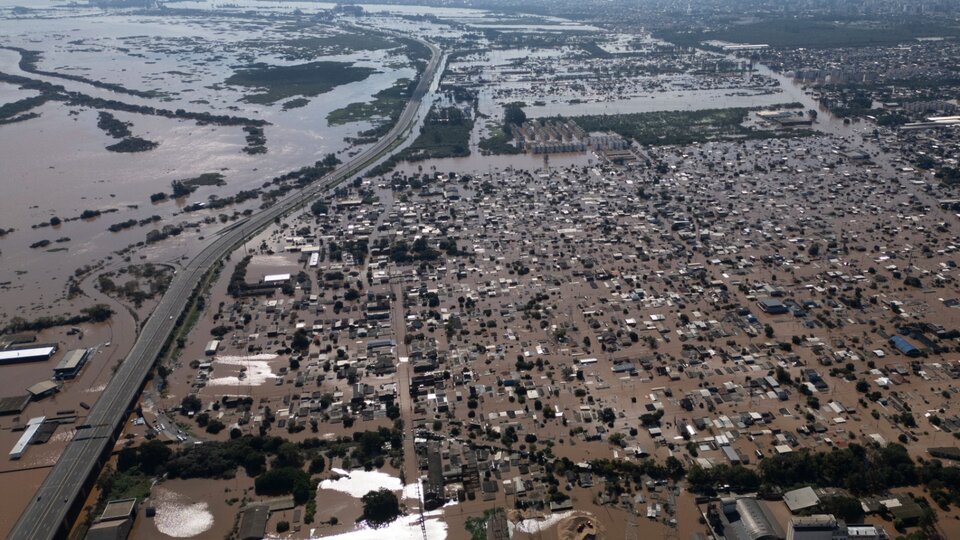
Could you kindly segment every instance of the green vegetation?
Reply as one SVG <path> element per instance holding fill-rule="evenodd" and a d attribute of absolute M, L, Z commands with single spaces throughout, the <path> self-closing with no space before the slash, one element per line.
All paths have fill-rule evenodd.
<path fill-rule="evenodd" d="M 425 238 L 418 238 L 411 247 L 405 240 L 400 240 L 394 243 L 390 248 L 390 257 L 394 262 L 401 263 L 407 263 L 417 261 L 433 261 L 438 259 L 440 255 L 439 251 L 429 246 Z"/>
<path fill-rule="evenodd" d="M 948 186 L 954 186 L 960 184 L 960 168 L 944 167 L 938 171 L 935 175 L 942 183 Z"/>
<path fill-rule="evenodd" d="M 379 527 L 387 524 L 393 521 L 401 515 L 399 501 L 395 494 L 384 488 L 375 491 L 371 491 L 362 497 L 363 509 L 362 519 L 374 527 Z"/>
<path fill-rule="evenodd" d="M 368 177 L 376 176 L 385 174 L 392 170 L 400 161 L 417 161 L 455 157 L 465 157 L 470 155 L 469 141 L 474 122 L 465 116 L 462 110 L 457 107 L 446 107 L 438 108 L 434 107 L 429 111 L 419 134 L 410 146 L 385 161 L 367 173 Z"/>
<path fill-rule="evenodd" d="M 115 100 L 95 97 L 75 91 L 69 91 L 62 86 L 39 80 L 0 72 L 0 81 L 15 85 L 28 90 L 35 90 L 41 93 L 41 97 L 46 101 L 63 101 L 75 106 L 121 111 L 144 115 L 159 116 L 167 118 L 189 119 L 200 123 L 224 126 L 261 126 L 269 124 L 264 120 L 225 115 L 218 115 L 205 112 L 192 112 L 181 109 L 172 110 L 155 108 L 151 106 L 131 104 Z"/>
<path fill-rule="evenodd" d="M 127 447 L 121 450 L 118 455 L 116 471 L 109 465 L 97 481 L 97 486 L 100 491 L 97 504 L 93 514 L 99 515 L 109 500 L 136 498 L 141 501 L 149 497 L 153 481 L 153 476 L 159 468 L 173 453 L 169 447 L 158 440 L 154 439 L 143 444 L 137 448 Z"/>
<path fill-rule="evenodd" d="M 50 100 L 46 95 L 41 95 L 23 99 L 10 103 L 6 103 L 0 106 L 0 125 L 7 123 L 11 123 L 26 120 L 40 115 L 33 113 L 28 113 L 29 110 L 40 106 Z"/>
<path fill-rule="evenodd" d="M 142 91 L 130 89 L 118 84 L 110 83 L 106 83 L 98 80 L 71 74 L 66 74 L 38 69 L 37 65 L 42 54 L 38 51 L 32 51 L 16 47 L 6 46 L 1 48 L 17 52 L 21 55 L 19 66 L 24 72 L 83 83 L 96 87 L 109 90 L 113 92 L 136 96 L 143 98 L 150 98 L 162 96 L 160 93 L 153 91 Z"/>
<path fill-rule="evenodd" d="M 80 315 L 67 316 L 63 315 L 51 317 L 42 317 L 32 320 L 27 320 L 19 316 L 13 317 L 0 333 L 13 333 L 33 331 L 37 331 L 58 326 L 71 326 L 91 322 L 96 323 L 108 320 L 114 313 L 110 307 L 104 304 L 97 304 L 91 307 L 82 309 Z"/>
<path fill-rule="evenodd" d="M 347 54 L 357 51 L 379 50 L 397 47 L 396 43 L 384 35 L 371 32 L 357 33 L 351 32 L 325 36 L 308 36 L 279 40 L 266 40 L 262 39 L 246 41 L 242 44 L 244 48 L 274 53 L 288 61 L 308 60 L 323 56 L 329 56 Z M 312 21 L 309 23 L 295 22 L 287 24 L 285 30 L 292 32 L 299 32 L 303 30 L 316 28 L 316 24 Z"/>
<path fill-rule="evenodd" d="M 252 155 L 265 153 L 267 152 L 266 143 L 266 139 L 263 127 L 248 125 L 243 127 L 245 135 L 246 146 L 241 150 L 244 152 Z M 292 100 L 285 105 L 297 100 Z"/>
<path fill-rule="evenodd" d="M 280 437 L 258 436 L 243 436 L 225 441 L 207 441 L 203 444 L 182 448 L 162 465 L 156 469 L 156 474 L 166 473 L 170 478 L 232 478 L 241 466 L 249 477 L 260 477 L 267 470 L 267 458 L 271 457 L 272 470 L 291 468 L 301 470 L 305 464 L 310 463 L 311 473 L 322 472 L 325 462 L 323 457 L 349 457 L 352 462 L 371 469 L 386 458 L 402 457 L 402 431 L 380 428 L 376 431 L 357 431 L 350 437 L 342 437 L 330 440 L 310 438 L 298 443 L 292 443 Z M 295 478 L 288 473 L 278 473 L 262 481 L 261 487 L 268 490 L 276 488 L 274 481 L 279 477 Z M 389 454 L 383 450 L 388 441 L 393 449 Z"/>
<path fill-rule="evenodd" d="M 466 518 L 465 527 L 470 536 L 470 540 L 487 540 L 487 523 L 494 515 L 503 513 L 503 508 L 485 509 L 482 516 L 477 516 Z"/>
<path fill-rule="evenodd" d="M 363 80 L 373 73 L 375 69 L 364 67 L 354 67 L 350 63 L 330 61 L 319 61 L 288 66 L 274 66 L 263 64 L 256 64 L 247 69 L 237 71 L 225 81 L 227 85 L 242 86 L 250 88 L 265 89 L 265 92 L 248 94 L 243 98 L 246 102 L 269 105 L 296 96 L 313 97 L 327 92 L 338 86 Z"/>
<path fill-rule="evenodd" d="M 504 105 L 504 114 L 503 125 L 499 127 L 490 128 L 490 136 L 481 140 L 478 145 L 484 152 L 495 154 L 518 154 L 523 152 L 513 145 L 512 128 L 521 126 L 525 122 L 527 118 L 523 109 L 524 103 L 520 102 L 515 102 Z"/>
<path fill-rule="evenodd" d="M 510 155 L 523 153 L 521 150 L 512 144 L 513 139 L 503 128 L 495 127 L 490 130 L 490 136 L 479 141 L 479 148 L 483 151 L 487 153 L 499 155 Z"/>
<path fill-rule="evenodd" d="M 768 458 L 760 462 L 756 469 L 722 464 L 707 470 L 694 465 L 687 476 L 691 491 L 698 493 L 712 493 L 719 486 L 728 485 L 733 491 L 746 492 L 758 490 L 762 493 L 774 491 L 774 488 L 789 489 L 803 486 L 844 488 L 855 496 L 883 493 L 892 488 L 925 485 L 935 501 L 944 508 L 960 503 L 960 468 L 954 466 L 946 467 L 938 460 L 922 461 L 919 465 L 914 463 L 903 446 L 896 444 L 863 446 L 851 443 L 847 448 L 837 449 L 827 452 L 802 451 Z M 855 520 L 861 517 L 857 506 L 844 498 L 824 502 L 825 508 L 819 509 L 847 516 Z"/>
<path fill-rule="evenodd" d="M 273 468 L 255 478 L 255 492 L 259 495 L 266 495 L 270 496 L 292 494 L 296 504 L 303 504 L 310 498 L 310 476 L 301 469 L 293 467 Z"/>
<path fill-rule="evenodd" d="M 118 120 L 115 116 L 110 113 L 101 110 L 98 114 L 98 121 L 97 126 L 113 138 L 121 139 L 132 135 L 130 128 L 132 124 Z"/>
<path fill-rule="evenodd" d="M 772 47 L 794 48 L 798 47 L 815 48 L 860 47 L 892 45 L 922 37 L 942 36 L 947 37 L 960 37 L 960 27 L 936 21 L 917 18 L 898 18 L 881 21 L 859 20 L 833 20 L 813 18 L 798 19 L 796 18 L 763 20 L 742 24 L 735 24 L 720 30 L 701 32 L 675 31 L 664 31 L 657 33 L 657 37 L 684 46 L 696 46 L 703 41 L 719 40 L 737 43 L 766 44 Z"/>
<path fill-rule="evenodd" d="M 123 153 L 132 153 L 149 151 L 157 147 L 159 143 L 136 137 L 126 137 L 118 143 L 105 147 L 109 151 Z"/>
<path fill-rule="evenodd" d="M 520 102 L 514 102 L 504 106 L 504 127 L 506 129 L 512 126 L 521 126 L 527 119 L 525 112 L 522 108 L 524 104 Z"/>
<path fill-rule="evenodd" d="M 195 177 L 179 180 L 175 180 L 171 182 L 172 192 L 170 198 L 180 198 L 188 196 L 202 186 L 222 186 L 226 185 L 223 174 L 216 172 L 211 173 L 203 173 Z M 155 202 L 166 198 L 166 194 L 159 193 L 151 196 L 151 201 Z"/>
<path fill-rule="evenodd" d="M 359 102 L 351 103 L 344 107 L 334 110 L 328 114 L 327 119 L 329 125 L 341 125 L 353 122 L 374 120 L 378 118 L 387 119 L 382 124 L 392 126 L 399 117 L 411 95 L 417 82 L 406 79 L 399 79 L 392 86 L 381 91 L 374 95 L 374 100 L 367 103 Z"/>
<path fill-rule="evenodd" d="M 99 493 L 96 504 L 92 509 L 88 509 L 87 522 L 82 527 L 88 526 L 92 523 L 93 517 L 101 514 L 110 500 L 135 498 L 141 501 L 149 497 L 153 479 L 136 468 L 123 471 L 116 471 L 108 464 L 96 483 Z"/>
<path fill-rule="evenodd" d="M 778 131 L 755 130 L 741 125 L 751 109 L 743 108 L 729 108 L 692 111 L 665 111 L 611 115 L 597 115 L 579 116 L 571 118 L 582 128 L 588 132 L 601 131 L 611 131 L 642 144 L 653 145 L 681 145 L 723 138 L 737 138 L 756 139 L 806 136 L 811 132 L 802 130 Z M 552 120 L 563 120 L 558 117 Z"/>
<path fill-rule="evenodd" d="M 432 108 L 426 118 L 420 134 L 414 142 L 400 154 L 402 160 L 415 161 L 437 158 L 456 157 L 464 157 L 470 155 L 469 143 L 470 133 L 473 127 L 473 121 L 466 117 L 458 107 Z"/>
<path fill-rule="evenodd" d="M 310 100 L 303 98 L 295 98 L 290 100 L 283 103 L 281 108 L 285 111 L 304 107 L 310 103 Z"/>

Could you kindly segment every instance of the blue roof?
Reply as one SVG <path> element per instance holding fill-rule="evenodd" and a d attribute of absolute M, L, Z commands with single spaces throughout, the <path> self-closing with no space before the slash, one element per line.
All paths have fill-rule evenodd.
<path fill-rule="evenodd" d="M 920 350 L 901 336 L 895 335 L 890 338 L 888 341 L 902 353 L 908 355 L 920 355 Z"/>

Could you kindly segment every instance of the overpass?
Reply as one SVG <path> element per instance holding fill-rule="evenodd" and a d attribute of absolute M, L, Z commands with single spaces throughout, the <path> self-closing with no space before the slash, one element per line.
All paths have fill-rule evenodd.
<path fill-rule="evenodd" d="M 395 149 L 412 135 L 423 98 L 427 95 L 441 64 L 442 54 L 438 47 L 422 39 L 416 40 L 431 49 L 431 58 L 418 84 L 396 123 L 390 132 L 373 145 L 316 182 L 278 201 L 270 207 L 224 229 L 175 276 L 153 313 L 144 325 L 134 346 L 90 411 L 84 424 L 77 426 L 76 434 L 50 472 L 9 535 L 13 540 L 39 540 L 67 537 L 75 518 L 81 511 L 93 480 L 105 464 L 157 358 L 176 327 L 185 308 L 205 276 L 215 264 L 246 240 L 260 232 L 274 221 L 347 179 L 359 174 Z"/>

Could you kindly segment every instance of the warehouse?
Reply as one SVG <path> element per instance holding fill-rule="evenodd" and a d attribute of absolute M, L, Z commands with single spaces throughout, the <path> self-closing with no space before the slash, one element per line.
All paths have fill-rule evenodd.
<path fill-rule="evenodd" d="M 894 335 L 889 340 L 890 344 L 899 350 L 903 354 L 910 357 L 917 357 L 921 355 L 921 351 L 907 340 L 900 336 Z"/>
<path fill-rule="evenodd" d="M 771 299 L 759 300 L 758 305 L 763 312 L 770 314 L 784 314 L 789 312 L 786 306 L 779 301 Z"/>
<path fill-rule="evenodd" d="M 270 286 L 279 287 L 287 283 L 291 280 L 291 276 L 289 273 L 279 274 L 265 275 L 260 283 L 265 286 Z"/>
<path fill-rule="evenodd" d="M 26 389 L 34 400 L 39 400 L 50 395 L 52 395 L 60 390 L 60 383 L 49 380 L 45 380 L 37 383 L 31 386 Z"/>
<path fill-rule="evenodd" d="M 0 365 L 19 363 L 45 361 L 51 358 L 57 350 L 57 344 L 48 344 L 21 348 L 13 348 L 0 350 Z"/>
<path fill-rule="evenodd" d="M 45 422 L 45 417 L 41 416 L 33 418 L 29 421 L 26 429 L 23 435 L 22 435 L 9 454 L 10 460 L 16 460 L 20 459 L 32 441 L 40 427 Z"/>
<path fill-rule="evenodd" d="M 54 369 L 54 377 L 57 379 L 71 379 L 77 376 L 82 368 L 85 364 L 89 356 L 90 351 L 87 349 L 76 349 L 67 352 L 58 364 Z"/>

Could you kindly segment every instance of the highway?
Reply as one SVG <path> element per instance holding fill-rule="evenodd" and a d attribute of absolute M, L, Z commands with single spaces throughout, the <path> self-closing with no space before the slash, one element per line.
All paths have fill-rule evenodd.
<path fill-rule="evenodd" d="M 93 478 L 102 468 L 164 344 L 171 335 L 193 292 L 210 269 L 243 242 L 261 231 L 274 221 L 345 180 L 362 172 L 412 136 L 422 101 L 438 73 L 443 55 L 438 47 L 421 39 L 416 39 L 431 49 L 431 58 L 414 92 L 392 130 L 375 144 L 318 181 L 278 201 L 273 205 L 221 231 L 175 277 L 151 316 L 144 325 L 134 346 L 90 411 L 84 424 L 77 426 L 76 434 L 59 459 L 12 530 L 8 538 L 38 540 L 66 537 L 75 518 L 82 508 Z"/>

